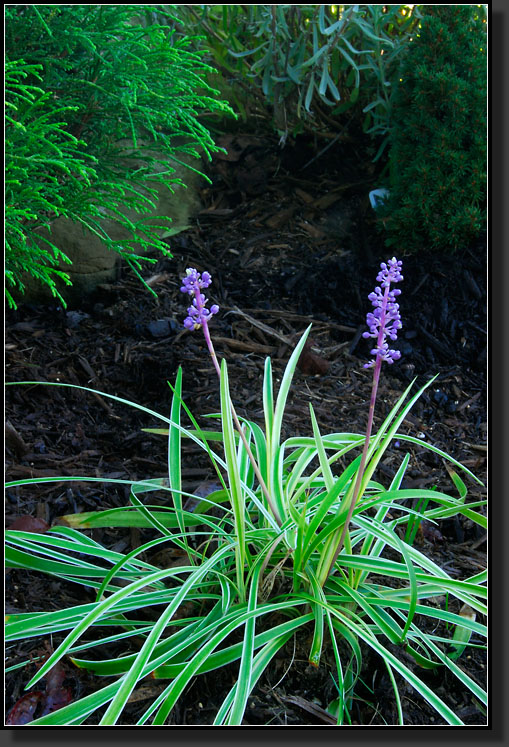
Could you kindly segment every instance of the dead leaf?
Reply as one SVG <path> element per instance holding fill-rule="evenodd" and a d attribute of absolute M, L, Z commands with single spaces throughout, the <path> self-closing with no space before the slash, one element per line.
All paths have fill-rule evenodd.
<path fill-rule="evenodd" d="M 330 367 L 330 362 L 321 356 L 312 351 L 313 344 L 314 344 L 312 340 L 307 340 L 297 363 L 298 368 L 305 374 L 310 375 L 322 375 L 326 374 Z"/>
<path fill-rule="evenodd" d="M 165 281 L 170 277 L 169 273 L 163 272 L 164 273 L 159 273 L 152 276 L 145 281 L 146 285 L 152 287 Z"/>
<path fill-rule="evenodd" d="M 28 515 L 23 515 L 17 517 L 10 525 L 8 528 L 14 530 L 35 533 L 46 533 L 49 528 L 49 524 L 45 520 Z"/>
<path fill-rule="evenodd" d="M 428 541 L 434 544 L 443 541 L 443 536 L 437 527 L 430 522 L 425 520 L 420 522 L 419 528 L 421 529 L 423 537 Z"/>
<path fill-rule="evenodd" d="M 265 355 L 270 355 L 274 353 L 276 349 L 274 346 L 267 346 L 252 342 L 246 342 L 230 338 L 217 337 L 214 337 L 214 342 L 220 344 L 225 344 L 231 348 L 244 351 L 259 353 Z"/>
<path fill-rule="evenodd" d="M 320 706 L 299 696 L 294 695 L 284 696 L 279 695 L 280 699 L 285 702 L 295 705 L 310 713 L 322 721 L 329 724 L 337 725 L 337 718 L 330 714 Z"/>
<path fill-rule="evenodd" d="M 30 693 L 27 693 L 19 699 L 7 714 L 5 722 L 7 726 L 13 725 L 18 726 L 25 725 L 33 720 L 35 711 L 41 700 L 44 696 L 43 692 L 38 691 Z"/>
<path fill-rule="evenodd" d="M 292 340 L 288 336 L 282 335 L 273 328 L 266 324 L 255 319 L 244 311 L 242 311 L 236 307 L 232 307 L 229 311 L 240 316 L 248 321 L 253 326 L 273 337 L 275 337 L 285 344 L 292 344 Z"/>
<path fill-rule="evenodd" d="M 18 457 L 21 457 L 29 451 L 29 447 L 14 427 L 9 421 L 6 421 L 5 426 L 5 441 L 7 446 L 15 452 Z"/>
<path fill-rule="evenodd" d="M 14 725 L 18 726 L 25 725 L 37 718 L 47 715 L 69 704 L 73 699 L 73 694 L 70 688 L 62 686 L 67 674 L 58 662 L 41 681 L 45 683 L 45 691 L 37 691 L 26 694 L 16 702 L 7 715 L 6 720 L 6 725 Z"/>
<path fill-rule="evenodd" d="M 329 192 L 313 202 L 313 207 L 323 210 L 329 207 L 340 199 L 342 199 L 343 195 L 336 192 Z"/>
<path fill-rule="evenodd" d="M 57 663 L 48 673 L 44 679 L 46 686 L 45 694 L 41 716 L 54 712 L 67 705 L 73 700 L 73 695 L 71 689 L 67 687 L 63 687 L 63 683 L 66 677 L 66 674 L 61 664 Z"/>
<path fill-rule="evenodd" d="M 139 702 L 150 699 L 154 699 L 165 689 L 166 685 L 158 685 L 154 684 L 146 684 L 142 685 L 135 690 L 129 697 L 127 703 L 131 704 L 134 703 Z"/>
<path fill-rule="evenodd" d="M 312 238 L 317 239 L 322 239 L 326 237 L 326 233 L 312 224 L 302 221 L 298 221 L 298 225 Z"/>
<path fill-rule="evenodd" d="M 302 199 L 305 203 L 309 204 L 314 202 L 315 198 L 311 195 L 298 187 L 294 190 L 296 195 Z"/>
<path fill-rule="evenodd" d="M 248 135 L 247 136 L 231 134 L 226 134 L 218 138 L 216 143 L 227 151 L 226 153 L 218 152 L 214 154 L 214 159 L 223 161 L 236 162 L 241 158 L 248 147 L 260 147 L 260 140 Z"/>
<path fill-rule="evenodd" d="M 275 214 L 265 221 L 265 224 L 271 228 L 276 229 L 282 228 L 285 224 L 289 222 L 293 216 L 296 210 L 296 207 L 292 207 L 285 210 L 280 211 Z"/>

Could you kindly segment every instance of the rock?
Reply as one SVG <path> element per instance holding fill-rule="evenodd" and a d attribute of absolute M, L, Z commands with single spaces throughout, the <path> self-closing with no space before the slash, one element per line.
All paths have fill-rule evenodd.
<path fill-rule="evenodd" d="M 66 315 L 66 323 L 67 327 L 71 328 L 75 328 L 84 320 L 91 316 L 87 313 L 76 311 L 69 311 Z"/>
<path fill-rule="evenodd" d="M 171 329 L 169 321 L 165 319 L 161 319 L 154 321 L 150 322 L 147 326 L 148 331 L 153 337 L 158 338 L 165 337 L 171 334 Z"/>
<path fill-rule="evenodd" d="M 110 250 L 100 238 L 86 229 L 80 224 L 60 216 L 51 223 L 51 231 L 42 228 L 39 233 L 49 239 L 68 256 L 72 264 L 62 262 L 58 267 L 70 276 L 73 286 L 66 286 L 62 281 L 57 281 L 58 290 L 69 304 L 78 305 L 101 284 L 118 280 L 121 259 L 115 251 Z M 199 191 L 205 182 L 201 175 L 153 150 L 150 155 L 166 159 L 168 168 L 160 164 L 153 170 L 161 172 L 166 168 L 176 169 L 173 177 L 180 179 L 184 184 L 174 184 L 171 192 L 165 185 L 157 185 L 158 197 L 155 210 L 141 216 L 133 210 L 125 210 L 123 215 L 132 220 L 138 220 L 142 217 L 149 222 L 151 218 L 168 217 L 172 219 L 172 223 L 154 230 L 160 238 L 167 238 L 189 228 L 195 216 L 202 208 Z M 22 281 L 27 285 L 22 300 L 28 302 L 44 302 L 53 298 L 50 289 L 28 274 Z M 106 217 L 102 221 L 103 228 L 113 240 L 122 241 L 130 236 L 127 231 L 114 221 Z M 199 170 L 202 165 L 200 160 L 187 155 L 177 154 L 180 160 Z M 139 255 L 143 253 L 141 246 L 134 245 L 134 249 Z M 136 166 L 136 161 L 130 161 L 130 167 Z"/>

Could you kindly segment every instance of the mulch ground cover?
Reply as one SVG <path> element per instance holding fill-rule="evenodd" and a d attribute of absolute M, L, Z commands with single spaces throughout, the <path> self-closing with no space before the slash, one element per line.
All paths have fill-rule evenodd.
<path fill-rule="evenodd" d="M 182 329 L 188 299 L 178 290 L 187 266 L 210 271 L 214 280 L 207 296 L 221 307 L 211 326 L 216 352 L 228 361 L 231 393 L 238 414 L 262 424 L 261 386 L 265 356 L 271 357 L 277 382 L 300 334 L 312 323 L 311 339 L 298 365 L 284 420 L 285 435 L 312 435 L 308 402 L 312 402 L 321 432 L 365 432 L 372 373 L 364 368 L 371 345 L 361 337 L 379 263 L 391 255 L 376 229 L 367 193 L 378 185 L 372 162 L 355 142 L 337 143 L 320 157 L 311 139 L 280 149 L 276 139 L 230 134 L 223 139 L 229 155 L 216 158 L 208 169 L 212 182 L 202 193 L 204 208 L 193 227 L 171 240 L 172 259 L 162 257 L 143 274 L 158 296 L 156 301 L 126 269 L 115 283 L 99 288 L 95 296 L 63 311 L 56 303 L 41 305 L 20 304 L 18 310 L 6 312 L 6 381 L 58 382 L 85 386 L 122 397 L 167 415 L 176 368 L 182 365 L 184 400 L 196 417 L 219 411 L 218 381 L 201 334 Z M 402 430 L 440 448 L 486 480 L 486 305 L 485 236 L 473 244 L 450 256 L 394 252 L 404 262 L 400 301 L 403 326 L 398 341 L 402 359 L 383 371 L 375 416 L 375 429 L 414 376 L 420 385 L 439 374 L 405 419 Z M 166 476 L 166 439 L 140 430 L 159 424 L 141 411 L 81 390 L 34 385 L 6 387 L 6 479 L 75 475 L 77 480 L 8 489 L 6 500 L 6 525 L 40 532 L 66 514 L 127 505 L 129 489 L 107 482 Z M 250 698 L 244 725 L 331 725 L 326 705 L 337 696 L 326 658 L 317 670 L 307 664 L 308 641 L 296 639 L 273 663 Z M 464 518 L 443 520 L 438 528 L 423 522 L 416 540 L 418 547 L 455 578 L 465 578 L 485 569 L 486 536 L 477 525 Z M 93 598 L 85 589 L 43 575 L 10 569 L 7 575 L 7 611 L 19 612 L 58 609 Z M 366 651 L 362 685 L 351 713 L 356 725 L 395 725 L 397 715 L 386 671 L 381 661 Z M 197 678 L 171 714 L 169 724 L 208 726 L 236 676 L 235 667 Z M 412 455 L 404 487 L 430 487 L 456 494 L 442 459 L 423 448 L 395 443 L 380 465 L 379 480 L 389 482 L 408 449 Z M 464 687 L 443 668 L 421 675 L 467 725 L 484 725 L 487 720 Z M 399 682 L 406 725 L 445 723 L 404 681 Z M 103 682 L 65 663 L 56 685 L 64 698 L 77 698 L 102 686 Z M 183 489 L 198 493 L 214 475 L 190 444 L 183 447 Z M 117 551 L 128 552 L 150 536 L 145 530 L 95 529 L 90 535 Z M 45 654 L 57 641 L 30 640 L 7 646 L 7 666 Z M 131 724 L 163 686 L 147 680 L 135 692 L 121 724 Z M 7 675 L 7 711 L 20 700 L 35 663 Z M 485 655 L 474 647 L 458 663 L 479 685 L 485 683 Z M 481 500 L 486 490 L 470 480 L 468 501 Z M 105 484 L 80 482 L 79 476 L 101 476 Z M 41 712 L 41 700 L 34 699 L 27 720 Z"/>

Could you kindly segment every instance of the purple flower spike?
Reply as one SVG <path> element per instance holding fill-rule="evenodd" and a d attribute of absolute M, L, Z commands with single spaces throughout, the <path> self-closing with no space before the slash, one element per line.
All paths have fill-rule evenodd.
<path fill-rule="evenodd" d="M 206 288 L 210 285 L 212 281 L 210 273 L 204 271 L 201 275 L 195 268 L 188 268 L 182 282 L 181 291 L 195 297 L 187 311 L 188 315 L 184 322 L 184 327 L 191 330 L 199 329 L 202 325 L 206 325 L 213 315 L 219 311 L 218 305 L 212 305 L 209 311 L 206 307 L 208 300 L 202 292 L 201 294 L 201 289 Z"/>
<path fill-rule="evenodd" d="M 377 356 L 363 367 L 368 368 L 372 367 L 379 361 L 385 361 L 390 364 L 401 357 L 401 353 L 388 347 L 387 337 L 392 341 L 397 340 L 397 332 L 402 326 L 399 309 L 399 305 L 396 301 L 396 296 L 402 292 L 398 289 L 390 289 L 391 283 L 396 283 L 404 280 L 401 272 L 402 262 L 393 257 L 386 263 L 381 263 L 381 270 L 377 276 L 377 281 L 380 283 L 368 297 L 374 307 L 374 311 L 367 313 L 366 322 L 370 332 L 363 332 L 363 338 L 373 338 L 377 339 L 377 345 L 371 350 L 371 354 Z"/>

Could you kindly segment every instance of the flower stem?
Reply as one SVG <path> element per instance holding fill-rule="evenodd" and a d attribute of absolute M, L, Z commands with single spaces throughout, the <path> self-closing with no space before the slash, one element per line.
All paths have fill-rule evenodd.
<path fill-rule="evenodd" d="M 275 505 L 271 497 L 256 460 L 247 441 L 233 404 L 230 397 L 230 406 L 233 419 L 236 428 L 241 438 L 261 488 L 278 526 L 282 526 L 282 521 Z M 210 334 L 207 321 L 205 319 L 202 323 L 203 331 L 206 343 L 218 376 L 221 377 L 220 367 L 217 358 Z"/>
<path fill-rule="evenodd" d="M 360 490 L 366 464 L 368 451 L 372 428 L 374 415 L 374 411 L 382 361 L 380 357 L 376 362 L 374 370 L 373 380 L 366 433 L 360 464 L 357 474 L 355 485 L 351 502 L 347 517 L 345 521 L 340 539 L 329 568 L 327 576 L 329 576 L 342 549 L 347 531 L 356 505 L 360 497 Z"/>
<path fill-rule="evenodd" d="M 366 435 L 364 442 L 360 465 L 358 470 L 355 484 L 349 509 L 338 544 L 327 573 L 327 578 L 331 573 L 335 563 L 343 547 L 350 522 L 356 505 L 361 496 L 361 487 L 364 474 L 374 418 L 374 412 L 383 358 L 382 354 L 377 354 L 374 367 Z M 381 310 L 380 327 L 376 346 L 380 349 L 384 336 L 384 330 L 387 304 L 389 293 L 389 284 L 385 289 Z"/>

